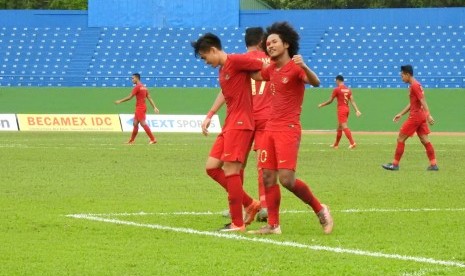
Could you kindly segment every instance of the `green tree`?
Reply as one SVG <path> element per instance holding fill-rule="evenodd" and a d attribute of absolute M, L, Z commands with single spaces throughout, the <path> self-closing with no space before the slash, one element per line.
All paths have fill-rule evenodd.
<path fill-rule="evenodd" d="M 0 9 L 53 9 L 74 10 L 86 10 L 88 7 L 87 0 L 0 0 Z"/>
<path fill-rule="evenodd" d="M 88 5 L 87 0 L 51 0 L 50 3 L 49 8 L 52 9 L 59 9 L 78 10 L 86 10 L 88 9 Z"/>
<path fill-rule="evenodd" d="M 262 0 L 275 9 L 337 9 L 346 8 L 350 9 L 359 8 L 409 8 L 432 7 L 465 7 L 465 0 L 375 0 L 371 1 L 361 0 Z"/>

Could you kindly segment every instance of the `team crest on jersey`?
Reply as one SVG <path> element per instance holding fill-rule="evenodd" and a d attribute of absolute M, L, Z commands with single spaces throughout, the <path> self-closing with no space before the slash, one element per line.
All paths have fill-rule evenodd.
<path fill-rule="evenodd" d="M 282 83 L 285 84 L 289 82 L 289 81 L 288 77 L 283 77 L 282 79 Z"/>
<path fill-rule="evenodd" d="M 229 74 L 225 74 L 224 78 L 226 79 L 224 80 L 229 80 L 230 79 L 230 75 Z"/>

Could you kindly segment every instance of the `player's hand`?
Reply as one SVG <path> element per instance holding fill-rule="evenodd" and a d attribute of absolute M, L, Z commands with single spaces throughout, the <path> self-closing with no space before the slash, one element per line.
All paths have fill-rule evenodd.
<path fill-rule="evenodd" d="M 155 114 L 159 114 L 159 110 L 156 106 L 154 109 Z"/>
<path fill-rule="evenodd" d="M 430 125 L 434 125 L 435 121 L 434 118 L 430 115 L 428 115 L 427 118 L 427 120 Z"/>
<path fill-rule="evenodd" d="M 113 103 L 117 104 L 120 104 L 121 102 L 122 101 L 118 100 Z"/>
<path fill-rule="evenodd" d="M 318 108 L 324 107 L 322 106 L 324 105 L 320 103 L 318 106 Z"/>
<path fill-rule="evenodd" d="M 356 116 L 359 117 L 363 114 L 359 111 L 356 111 Z"/>
<path fill-rule="evenodd" d="M 393 122 L 398 122 L 402 116 L 401 114 L 396 114 L 394 118 L 393 117 Z"/>
<path fill-rule="evenodd" d="M 306 65 L 301 55 L 294 55 L 292 58 L 292 59 L 296 65 L 298 65 L 302 67 L 305 67 Z"/>
<path fill-rule="evenodd" d="M 203 122 L 202 123 L 201 128 L 202 126 L 202 132 L 204 136 L 208 136 L 208 128 L 210 124 L 211 120 L 210 118 L 205 118 Z"/>

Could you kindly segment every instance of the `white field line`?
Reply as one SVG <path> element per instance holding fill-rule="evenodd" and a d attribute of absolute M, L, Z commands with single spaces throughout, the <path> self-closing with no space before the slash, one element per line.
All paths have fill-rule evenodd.
<path fill-rule="evenodd" d="M 378 209 L 374 208 L 372 209 L 351 209 L 341 210 L 338 212 L 347 213 L 353 213 L 372 212 L 461 212 L 465 211 L 465 208 L 417 208 L 397 209 Z"/>
<path fill-rule="evenodd" d="M 299 248 L 307 249 L 315 251 L 325 251 L 329 252 L 347 254 L 372 257 L 377 258 L 393 259 L 421 263 L 454 267 L 465 268 L 465 263 L 453 261 L 438 260 L 430 258 L 409 256 L 394 254 L 390 254 L 353 249 L 347 249 L 339 247 L 333 247 L 303 244 L 289 241 L 279 241 L 263 238 L 252 238 L 241 235 L 233 234 L 226 234 L 218 232 L 202 231 L 189 228 L 182 228 L 166 226 L 155 224 L 136 223 L 136 222 L 113 219 L 83 214 L 75 214 L 73 215 L 67 215 L 67 217 L 110 223 L 121 225 L 124 225 L 176 232 L 181 233 L 215 237 L 219 238 L 248 241 L 259 243 L 270 244 L 279 246 Z"/>
<path fill-rule="evenodd" d="M 351 209 L 335 210 L 331 210 L 332 213 L 381 213 L 390 212 L 394 213 L 407 212 L 465 212 L 465 208 L 418 208 L 396 209 L 380 209 L 373 208 L 369 209 Z M 94 214 L 90 213 L 84 215 L 90 216 L 102 216 L 106 217 L 111 216 L 144 216 L 149 215 L 172 216 L 199 216 L 222 215 L 224 212 L 213 212 L 209 211 L 201 212 L 187 212 L 183 211 L 179 212 L 142 212 L 128 213 L 106 213 Z M 283 210 L 279 212 L 282 214 L 305 213 L 310 213 L 310 210 Z M 85 214 L 78 214 L 83 215 Z"/>

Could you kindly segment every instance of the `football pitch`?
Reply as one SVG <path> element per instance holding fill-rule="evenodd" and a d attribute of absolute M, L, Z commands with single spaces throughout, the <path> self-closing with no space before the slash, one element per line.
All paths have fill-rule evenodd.
<path fill-rule="evenodd" d="M 123 145 L 130 133 L 4 132 L 0 134 L 0 209 L 0 275 L 310 275 L 465 275 L 465 172 L 463 168 L 465 157 L 465 136 L 433 133 L 430 138 L 435 147 L 440 172 L 426 172 L 427 158 L 423 147 L 416 137 L 408 140 L 399 172 L 384 171 L 379 165 L 392 161 L 396 135 L 353 133 L 359 147 L 350 151 L 344 136 L 338 151 L 328 148 L 334 138 L 334 133 L 303 134 L 297 176 L 307 182 L 320 200 L 330 206 L 335 222 L 334 232 L 330 235 L 324 235 L 315 215 L 291 193 L 282 188 L 281 219 L 282 235 L 258 236 L 247 234 L 226 234 L 215 231 L 229 221 L 220 214 L 227 206 L 226 192 L 206 176 L 204 164 L 215 135 L 204 137 L 199 134 L 157 134 L 158 144 L 149 146 L 144 132 L 140 132 L 135 146 Z M 249 158 L 244 188 L 256 197 L 257 191 L 255 163 L 253 153 Z M 247 229 L 258 229 L 263 223 L 254 222 Z"/>

